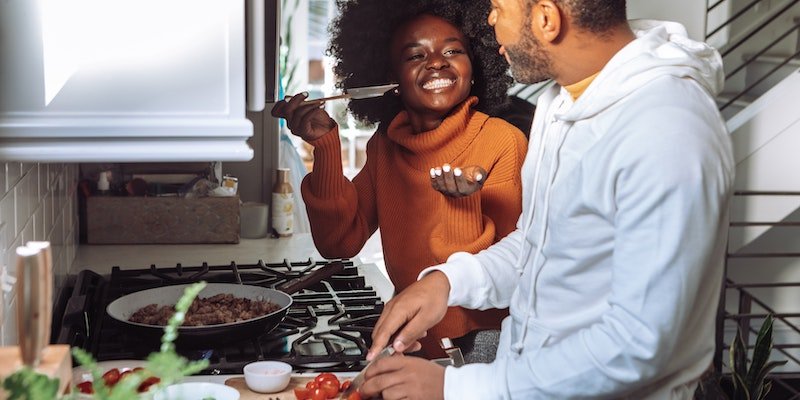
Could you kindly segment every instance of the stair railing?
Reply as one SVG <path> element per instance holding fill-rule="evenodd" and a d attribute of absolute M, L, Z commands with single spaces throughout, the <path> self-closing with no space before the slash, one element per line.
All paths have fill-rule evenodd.
<path fill-rule="evenodd" d="M 732 252 L 728 251 L 726 255 L 725 276 L 721 293 L 716 325 L 716 349 L 713 362 L 715 372 L 721 377 L 726 364 L 724 354 L 731 346 L 724 341 L 725 331 L 725 321 L 733 321 L 740 332 L 746 348 L 751 350 L 754 346 L 748 333 L 757 334 L 762 321 L 769 314 L 773 314 L 775 325 L 788 328 L 792 333 L 800 334 L 800 324 L 796 321 L 800 316 L 800 312 L 780 312 L 755 296 L 752 290 L 768 288 L 800 288 L 800 282 L 738 283 L 728 277 L 728 270 L 732 259 L 749 259 L 758 260 L 792 258 L 800 259 L 800 252 Z M 785 400 L 800 400 L 800 391 L 787 381 L 800 378 L 800 373 L 780 373 L 774 372 L 769 374 L 770 380 L 792 396 Z M 800 343 L 779 343 L 775 341 L 773 348 L 780 359 L 787 359 L 793 367 L 800 366 L 800 359 L 797 355 Z M 762 226 L 767 227 L 800 227 L 800 221 L 732 221 L 728 224 L 731 229 Z M 734 193 L 734 198 L 761 196 L 783 196 L 800 197 L 800 192 L 786 191 L 740 191 Z M 725 303 L 730 291 L 739 296 L 736 311 L 728 311 Z"/>
<path fill-rule="evenodd" d="M 723 58 L 731 54 L 745 44 L 750 43 L 753 38 L 777 19 L 787 14 L 800 0 L 790 0 L 776 11 L 767 16 L 754 28 L 738 39 L 721 49 L 720 53 Z M 800 49 L 784 59 L 758 79 L 725 101 L 719 108 L 722 111 L 751 91 L 760 84 L 766 80 L 782 67 L 800 55 Z M 800 29 L 800 21 L 798 21 L 768 45 L 760 50 L 754 55 L 745 59 L 742 63 L 734 68 L 726 77 L 726 82 L 745 68 L 793 32 Z M 723 29 L 729 26 L 763 0 L 754 0 L 749 3 L 707 34 L 706 41 Z M 706 20 L 708 26 L 708 14 L 728 0 L 720 0 L 707 7 Z"/>

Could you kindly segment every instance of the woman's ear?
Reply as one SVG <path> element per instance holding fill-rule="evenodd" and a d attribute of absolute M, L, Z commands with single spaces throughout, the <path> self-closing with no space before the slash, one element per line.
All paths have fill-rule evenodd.
<path fill-rule="evenodd" d="M 542 41 L 547 42 L 555 42 L 559 37 L 561 33 L 563 13 L 561 9 L 556 3 L 551 0 L 542 0 L 534 4 L 531 11 L 531 28 L 536 36 Z"/>

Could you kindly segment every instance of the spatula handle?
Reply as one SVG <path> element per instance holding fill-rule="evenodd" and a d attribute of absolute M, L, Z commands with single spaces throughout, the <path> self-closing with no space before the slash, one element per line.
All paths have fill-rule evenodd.
<path fill-rule="evenodd" d="M 307 288 L 344 270 L 344 265 L 340 262 L 333 262 L 303 276 L 290 280 L 275 288 L 288 294 L 292 294 L 300 290 Z"/>
<path fill-rule="evenodd" d="M 312 99 L 308 99 L 303 102 L 305 104 L 314 104 L 312 103 L 320 104 L 327 101 L 342 99 L 346 99 L 351 98 L 350 94 L 345 93 L 338 95 L 320 98 Z M 287 96 L 283 99 L 287 101 L 293 97 L 291 96 Z M 269 102 L 265 104 L 274 104 L 278 102 Z"/>

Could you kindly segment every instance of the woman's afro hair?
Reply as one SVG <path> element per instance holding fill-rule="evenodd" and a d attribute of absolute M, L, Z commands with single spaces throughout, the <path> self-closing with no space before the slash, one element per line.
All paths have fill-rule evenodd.
<path fill-rule="evenodd" d="M 337 0 L 339 15 L 330 25 L 331 39 L 328 52 L 335 59 L 334 72 L 338 79 L 336 86 L 342 88 L 386 84 L 391 70 L 390 57 L 390 46 L 393 33 L 401 24 L 422 14 L 429 14 L 443 18 L 461 30 L 469 42 L 474 82 L 470 94 L 481 99 L 475 109 L 491 115 L 496 115 L 508 106 L 507 92 L 513 81 L 507 72 L 508 64 L 498 52 L 499 47 L 492 28 L 487 23 L 490 6 L 489 0 Z M 399 96 L 388 94 L 381 97 L 350 101 L 349 108 L 357 119 L 369 123 L 389 123 L 403 108 Z"/>

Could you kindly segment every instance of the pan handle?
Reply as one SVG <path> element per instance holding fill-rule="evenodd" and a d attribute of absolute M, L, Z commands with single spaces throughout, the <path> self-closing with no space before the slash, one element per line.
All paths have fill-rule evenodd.
<path fill-rule="evenodd" d="M 340 262 L 333 262 L 313 272 L 286 282 L 276 287 L 276 289 L 284 292 L 290 295 L 300 290 L 304 289 L 330 277 L 335 274 L 342 272 L 344 269 L 344 264 Z"/>

